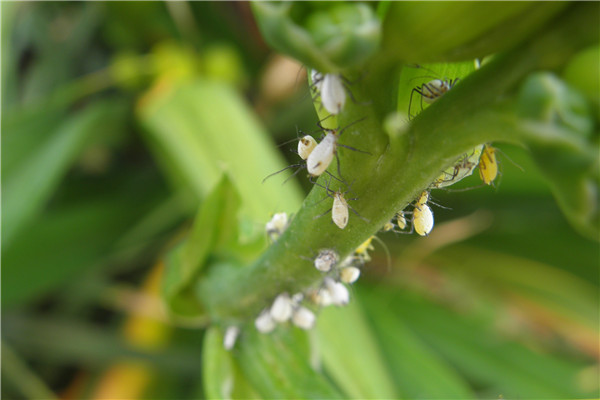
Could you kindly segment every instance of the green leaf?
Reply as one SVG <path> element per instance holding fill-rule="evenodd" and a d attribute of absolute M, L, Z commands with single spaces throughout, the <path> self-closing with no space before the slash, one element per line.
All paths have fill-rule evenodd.
<path fill-rule="evenodd" d="M 239 342 L 239 349 L 236 355 L 240 367 L 247 379 L 263 398 L 301 398 L 305 399 L 342 398 L 343 396 L 316 367 L 312 362 L 315 350 L 306 333 L 295 328 L 280 328 L 269 334 L 262 334 L 252 327 L 242 332 Z"/>
<path fill-rule="evenodd" d="M 111 101 L 96 102 L 70 118 L 53 132 L 32 152 L 23 157 L 17 165 L 12 168 L 9 175 L 3 174 L 2 190 L 4 194 L 2 212 L 2 241 L 3 247 L 8 246 L 16 234 L 28 224 L 41 210 L 68 169 L 87 144 L 91 142 L 96 135 L 101 135 L 108 121 L 121 117 L 124 110 L 123 103 Z"/>
<path fill-rule="evenodd" d="M 596 122 L 586 101 L 580 94 L 574 91 L 553 75 L 546 73 L 539 73 L 531 76 L 524 82 L 519 92 L 517 100 L 518 113 L 523 119 L 522 129 L 531 132 L 528 144 L 534 159 L 547 179 L 560 207 L 571 223 L 579 232 L 591 238 L 600 240 L 600 219 L 598 194 L 600 186 L 600 156 L 595 145 L 590 140 Z"/>
<path fill-rule="evenodd" d="M 320 351 L 326 371 L 344 392 L 348 398 L 397 398 L 398 395 L 383 356 L 383 351 L 375 336 L 358 302 L 354 301 L 348 306 L 340 309 L 334 308 L 325 309 L 320 313 L 316 328 Z"/>
<path fill-rule="evenodd" d="M 118 250 L 116 246 L 121 236 L 133 225 L 141 219 L 163 198 L 164 193 L 156 188 L 157 176 L 153 174 L 134 173 L 126 174 L 122 172 L 116 177 L 111 177 L 110 182 L 107 186 L 96 186 L 97 190 L 88 190 L 88 197 L 82 197 L 80 186 L 75 200 L 71 199 L 60 202 L 36 219 L 32 227 L 23 230 L 15 236 L 10 246 L 2 249 L 3 270 L 2 275 L 2 295 L 3 305 L 8 305 L 32 299 L 56 288 L 87 270 L 101 267 Z"/>
<path fill-rule="evenodd" d="M 384 50 L 397 59 L 413 62 L 437 62 L 460 61 L 482 57 L 509 49 L 520 42 L 565 8 L 566 4 L 556 3 L 513 3 L 505 4 L 485 2 L 393 2 L 387 11 L 384 23 Z"/>
<path fill-rule="evenodd" d="M 210 254 L 215 252 L 219 246 L 233 242 L 238 239 L 238 211 L 240 204 L 239 196 L 227 175 L 223 175 L 221 180 L 203 202 L 196 215 L 191 232 L 186 241 L 167 255 L 166 260 L 166 274 L 163 283 L 163 290 L 167 305 L 172 313 L 190 316 L 197 316 L 204 311 L 191 292 L 191 286 L 198 277 Z"/>
<path fill-rule="evenodd" d="M 262 179 L 286 165 L 266 133 L 239 94 L 223 83 L 203 80 L 197 80 L 178 87 L 172 87 L 148 93 L 139 103 L 138 115 L 146 130 L 146 137 L 160 165 L 174 184 L 197 202 L 211 192 L 225 171 L 241 197 L 241 218 L 249 220 L 255 228 L 245 236 L 251 238 L 263 233 L 262 225 L 277 211 L 293 212 L 299 207 L 302 196 L 299 188 L 295 182 L 288 182 L 284 188 L 274 179 L 261 184 Z"/>
<path fill-rule="evenodd" d="M 369 5 L 358 3 L 336 3 L 315 5 L 310 3 L 270 2 L 252 2 L 252 8 L 264 38 L 274 48 L 282 53 L 292 56 L 303 63 L 322 72 L 338 72 L 345 69 L 358 67 L 366 62 L 378 49 L 381 36 L 381 23 Z M 301 13 L 305 14 L 300 22 L 298 17 Z M 312 10 L 307 8 L 313 6 Z"/>
<path fill-rule="evenodd" d="M 405 398 L 456 398 L 465 399 L 474 397 L 472 390 L 460 375 L 438 355 L 436 351 L 423 342 L 398 315 L 394 314 L 390 304 L 381 298 L 376 291 L 372 291 L 360 297 L 366 301 L 366 312 L 380 341 L 383 352 L 390 366 L 390 370 L 400 391 Z"/>
<path fill-rule="evenodd" d="M 576 377 L 586 365 L 568 361 L 534 350 L 505 338 L 495 332 L 488 322 L 467 316 L 463 316 L 408 293 L 396 290 L 391 291 L 378 287 L 378 296 L 382 296 L 396 312 L 399 318 L 406 322 L 422 339 L 459 370 L 462 374 L 476 385 L 483 388 L 486 397 L 495 397 L 501 394 L 507 398 L 515 397 L 530 398 L 558 398 L 589 397 L 593 394 L 584 392 L 576 386 Z"/>

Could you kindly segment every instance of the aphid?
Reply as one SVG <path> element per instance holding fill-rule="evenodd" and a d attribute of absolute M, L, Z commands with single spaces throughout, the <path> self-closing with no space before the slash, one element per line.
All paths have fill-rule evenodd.
<path fill-rule="evenodd" d="M 298 142 L 298 154 L 302 160 L 306 160 L 312 152 L 317 145 L 316 141 L 313 137 L 309 135 L 304 135 Z"/>
<path fill-rule="evenodd" d="M 430 185 L 434 188 L 440 188 L 449 186 L 471 175 L 476 166 L 480 163 L 480 158 L 483 149 L 483 145 L 478 145 L 469 153 L 465 153 L 451 166 L 444 170 L 440 176 Z"/>
<path fill-rule="evenodd" d="M 227 350 L 231 350 L 234 346 L 240 331 L 239 327 L 235 326 L 231 326 L 226 329 L 224 336 L 223 345 L 226 351 Z"/>
<path fill-rule="evenodd" d="M 274 214 L 272 218 L 265 226 L 266 232 L 270 239 L 273 241 L 283 234 L 288 225 L 288 218 L 287 213 L 283 212 Z"/>
<path fill-rule="evenodd" d="M 338 139 L 345 130 L 351 126 L 365 119 L 363 118 L 353 122 L 341 129 L 330 129 L 324 128 L 319 122 L 319 127 L 325 132 L 325 136 L 317 146 L 312 151 L 307 158 L 307 166 L 308 172 L 311 176 L 316 177 L 321 175 L 328 168 L 332 161 L 334 156 L 337 158 L 337 147 L 339 146 L 363 153 L 370 154 L 370 153 L 363 151 L 344 145 L 337 143 Z M 338 160 L 338 173 L 341 177 L 339 166 L 339 157 Z"/>
<path fill-rule="evenodd" d="M 397 225 L 400 230 L 404 230 L 406 228 L 407 224 L 407 222 L 405 216 L 404 211 L 398 211 L 395 216 Z"/>
<path fill-rule="evenodd" d="M 344 195 L 351 190 L 350 189 L 345 192 L 341 192 L 340 190 L 336 191 L 329 189 L 330 179 L 325 187 L 317 183 L 318 186 L 323 187 L 326 191 L 327 196 L 333 198 L 333 203 L 332 208 L 314 218 L 318 218 L 324 215 L 330 211 L 332 212 L 332 220 L 340 229 L 344 229 L 347 225 L 349 218 L 349 209 L 353 211 L 357 216 L 366 221 L 369 221 L 364 218 L 353 208 L 348 204 L 347 200 L 359 200 L 356 198 L 352 198 L 346 199 Z"/>
<path fill-rule="evenodd" d="M 381 230 L 384 232 L 388 232 L 394 230 L 394 223 L 391 221 L 389 221 L 385 223 Z"/>
<path fill-rule="evenodd" d="M 273 304 L 270 309 L 270 314 L 273 320 L 280 323 L 284 322 L 290 319 L 292 315 L 293 308 L 293 304 L 290 296 L 286 293 L 282 293 L 276 298 Z"/>
<path fill-rule="evenodd" d="M 340 280 L 344 283 L 351 284 L 353 283 L 359 278 L 360 274 L 360 269 L 357 268 L 353 266 L 347 266 L 349 267 L 345 267 L 340 270 Z"/>
<path fill-rule="evenodd" d="M 459 77 L 454 79 L 434 79 L 412 89 L 409 101 L 409 119 L 413 116 L 411 112 L 412 101 L 414 93 L 418 93 L 421 97 L 421 110 L 423 110 L 423 101 L 427 104 L 431 104 L 441 97 L 447 92 L 454 87 L 459 80 Z"/>
<path fill-rule="evenodd" d="M 338 254 L 333 250 L 327 249 L 323 249 L 318 254 L 314 261 L 315 266 L 319 271 L 326 272 L 330 271 L 332 267 L 336 265 L 339 259 Z"/>
<path fill-rule="evenodd" d="M 307 330 L 311 329 L 314 325 L 316 320 L 315 314 L 310 310 L 302 306 L 298 306 L 294 311 L 292 316 L 292 320 L 293 324 L 302 329 Z"/>
<path fill-rule="evenodd" d="M 479 160 L 479 172 L 481 180 L 487 185 L 491 185 L 497 176 L 498 172 L 498 165 L 495 154 L 496 150 L 495 148 L 487 144 L 485 144 L 483 152 Z"/>
<path fill-rule="evenodd" d="M 262 333 L 268 333 L 275 329 L 276 324 L 272 317 L 269 309 L 264 309 L 261 313 L 255 320 L 255 326 L 258 331 Z"/>
<path fill-rule="evenodd" d="M 339 114 L 342 110 L 345 104 L 346 98 L 346 93 L 341 76 L 337 74 L 326 74 L 324 77 L 320 86 L 321 100 L 323 105 L 328 112 L 334 115 Z"/>
<path fill-rule="evenodd" d="M 423 236 L 427 236 L 431 231 L 433 227 L 434 223 L 433 214 L 427 203 L 429 200 L 429 191 L 424 191 L 417 199 L 414 207 L 413 214 L 413 225 L 414 229 L 419 235 Z"/>
<path fill-rule="evenodd" d="M 324 281 L 325 286 L 331 298 L 331 304 L 341 306 L 349 304 L 350 297 L 348 289 L 342 283 L 334 281 L 332 278 L 326 277 Z"/>

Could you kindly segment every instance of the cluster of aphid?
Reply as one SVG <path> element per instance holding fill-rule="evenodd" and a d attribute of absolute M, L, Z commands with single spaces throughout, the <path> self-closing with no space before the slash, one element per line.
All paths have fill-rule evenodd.
<path fill-rule="evenodd" d="M 308 330 L 314 327 L 316 320 L 316 313 L 324 307 L 333 305 L 342 307 L 350 302 L 350 293 L 346 285 L 356 282 L 360 275 L 360 268 L 370 259 L 368 251 L 373 249 L 371 242 L 375 237 L 371 237 L 355 250 L 352 254 L 341 261 L 336 251 L 331 249 L 321 249 L 312 261 L 315 268 L 323 273 L 322 278 L 316 285 L 303 292 L 296 293 L 292 295 L 286 292 L 279 294 L 270 306 L 263 309 L 254 321 L 255 328 L 262 333 L 270 333 L 280 324 L 286 324 L 290 322 L 295 326 L 301 329 Z M 266 225 L 267 232 L 272 240 L 276 240 L 287 227 L 288 216 L 284 213 L 277 213 Z M 224 340 L 224 347 L 228 350 L 232 349 L 240 332 L 240 328 L 236 326 L 231 326 L 226 329 Z"/>
<path fill-rule="evenodd" d="M 293 325 L 306 330 L 311 329 L 316 321 L 315 311 L 330 305 L 342 306 L 349 303 L 350 295 L 346 285 L 354 283 L 360 276 L 360 267 L 370 260 L 368 250 L 372 249 L 371 241 L 376 237 L 372 236 L 360 246 L 348 257 L 340 262 L 338 253 L 331 249 L 322 249 L 313 260 L 314 267 L 324 275 L 316 286 L 305 291 L 291 295 L 286 292 L 279 294 L 274 300 L 270 307 L 263 309 L 254 322 L 256 329 L 262 333 L 268 333 L 274 330 L 278 324 L 287 324 L 290 320 Z M 495 155 L 496 150 L 488 144 L 484 144 L 461 156 L 454 164 L 443 171 L 427 190 L 423 191 L 411 205 L 412 210 L 399 210 L 392 220 L 385 224 L 382 230 L 406 233 L 415 232 L 422 236 L 427 236 L 433 228 L 434 218 L 430 206 L 430 190 L 445 188 L 471 175 L 477 166 L 483 183 L 490 186 L 499 172 Z M 267 178 L 289 168 L 298 168 L 293 176 L 306 167 L 311 180 L 325 173 L 331 176 L 326 186 L 314 183 L 324 188 L 327 196 L 333 198 L 332 213 L 332 220 L 340 229 L 344 229 L 348 223 L 349 209 L 359 215 L 348 203 L 344 196 L 346 192 L 330 190 L 329 186 L 332 178 L 344 183 L 340 170 L 338 158 L 338 178 L 326 171 L 337 154 L 338 146 L 360 151 L 338 143 L 339 136 L 349 127 L 361 119 L 341 129 L 326 129 L 319 124 L 325 135 L 319 144 L 310 134 L 299 138 L 297 152 L 304 163 L 290 166 L 267 177 Z M 339 114 L 344 107 L 347 92 L 352 95 L 345 85 L 345 79 L 337 74 L 323 74 L 313 70 L 311 73 L 313 100 L 320 96 L 322 106 L 333 115 Z M 410 103 L 415 92 L 421 96 L 421 110 L 423 102 L 430 104 L 438 99 L 455 85 L 458 80 L 447 80 L 436 79 L 412 89 Z M 271 240 L 275 241 L 285 230 L 289 224 L 287 213 L 277 213 L 266 225 L 266 231 Z M 240 332 L 239 326 L 230 326 L 225 332 L 224 345 L 227 350 L 232 349 Z M 410 220 L 411 230 L 406 231 Z M 412 117 L 409 105 L 409 119 Z"/>

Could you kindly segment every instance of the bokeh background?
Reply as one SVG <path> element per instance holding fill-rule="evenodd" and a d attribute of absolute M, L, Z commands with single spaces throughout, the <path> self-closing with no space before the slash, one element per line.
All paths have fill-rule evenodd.
<path fill-rule="evenodd" d="M 202 365 L 204 330 L 172 321 L 165 314 L 160 300 L 161 257 L 186 233 L 200 203 L 218 179 L 220 169 L 247 170 L 241 195 L 257 189 L 268 199 L 251 207 L 265 217 L 248 230 L 261 229 L 271 213 L 297 206 L 297 199 L 310 189 L 304 179 L 281 184 L 285 175 L 260 184 L 267 174 L 297 161 L 289 146 L 276 145 L 296 137 L 296 129 L 313 130 L 317 119 L 302 64 L 271 51 L 261 37 L 248 3 L 210 2 L 2 2 L 2 397 L 7 399 L 78 398 L 202 398 L 207 394 Z M 525 150 L 500 144 L 501 176 L 495 187 L 480 187 L 460 192 L 434 191 L 436 225 L 429 239 L 384 232 L 352 294 L 357 299 L 348 311 L 330 310 L 322 319 L 332 324 L 345 313 L 365 321 L 372 342 L 364 343 L 361 331 L 354 342 L 341 344 L 360 361 L 362 351 L 383 357 L 389 376 L 405 397 L 443 398 L 448 386 L 456 393 L 484 398 L 569 398 L 599 395 L 599 245 L 577 234 L 562 215 L 545 182 Z M 460 182 L 465 189 L 480 185 L 477 175 Z M 330 378 L 338 384 L 344 381 L 344 372 L 333 371 Z"/>

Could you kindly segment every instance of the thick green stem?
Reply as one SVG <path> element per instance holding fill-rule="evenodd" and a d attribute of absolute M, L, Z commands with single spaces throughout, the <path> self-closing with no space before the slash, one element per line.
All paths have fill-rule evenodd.
<path fill-rule="evenodd" d="M 382 119 L 393 107 L 392 77 L 380 73 L 393 71 L 395 66 L 385 64 L 392 58 L 380 55 L 369 68 L 370 73 L 352 87 L 353 95 L 360 103 L 349 102 L 339 120 L 341 127 L 366 116 L 365 120 L 349 128 L 340 138 L 341 143 L 371 152 L 371 156 L 343 149 L 339 151 L 342 175 L 353 187 L 348 197 L 358 197 L 357 201 L 349 202 L 368 222 L 351 213 L 349 225 L 342 231 L 330 222 L 330 216 L 316 217 L 332 206 L 330 199 L 316 204 L 325 197 L 325 191 L 318 186 L 313 189 L 283 236 L 265 252 L 254 265 L 234 271 L 225 268 L 215 268 L 197 285 L 197 292 L 213 319 L 234 319 L 254 316 L 279 293 L 301 291 L 320 280 L 321 275 L 307 258 L 314 257 L 320 248 L 333 248 L 343 257 L 376 232 L 399 210 L 403 209 L 447 167 L 462 154 L 478 144 L 495 141 L 503 141 L 525 145 L 530 138 L 519 127 L 519 120 L 502 104 L 502 100 L 524 76 L 534 70 L 559 67 L 578 49 L 596 40 L 596 5 L 581 4 L 574 7 L 547 31 L 519 48 L 496 59 L 472 75 L 421 114 L 400 135 L 388 136 L 381 126 Z M 335 161 L 329 169 L 336 170 Z"/>

